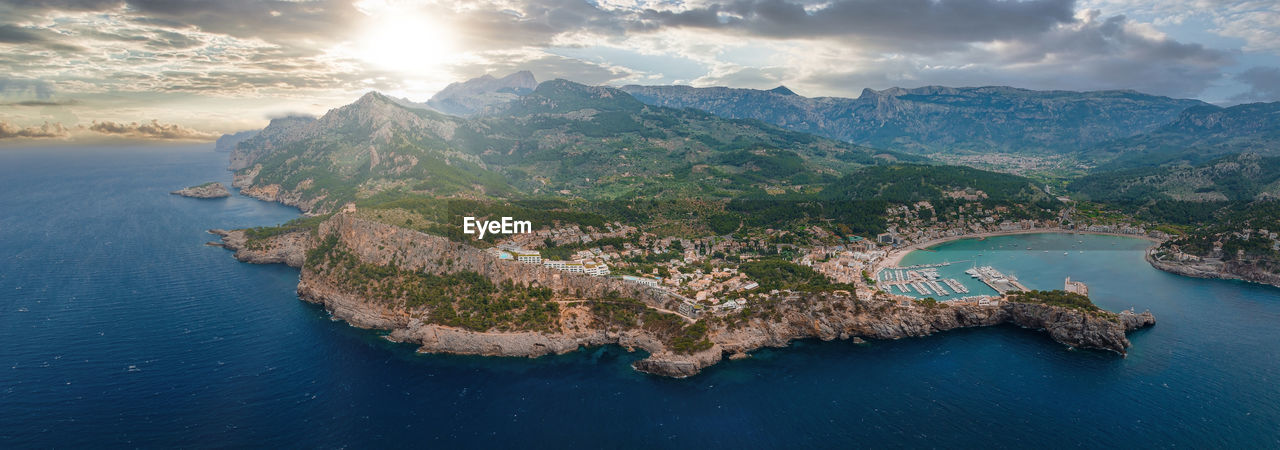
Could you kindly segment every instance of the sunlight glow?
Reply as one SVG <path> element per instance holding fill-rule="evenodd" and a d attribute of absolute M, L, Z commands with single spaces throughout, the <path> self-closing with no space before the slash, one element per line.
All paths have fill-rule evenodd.
<path fill-rule="evenodd" d="M 421 11 L 411 7 L 401 7 L 381 3 L 365 10 L 368 20 L 364 30 L 354 47 L 356 57 L 377 69 L 387 70 L 411 78 L 426 78 L 443 71 L 457 50 L 449 28 Z"/>

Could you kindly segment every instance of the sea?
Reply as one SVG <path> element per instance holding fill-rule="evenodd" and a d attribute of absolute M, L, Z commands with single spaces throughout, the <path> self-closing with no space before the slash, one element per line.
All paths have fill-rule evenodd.
<path fill-rule="evenodd" d="M 391 343 L 375 331 L 353 328 L 296 297 L 297 269 L 239 263 L 224 249 L 203 245 L 216 238 L 205 230 L 278 224 L 300 215 L 295 209 L 242 197 L 200 201 L 168 194 L 172 190 L 209 181 L 230 182 L 226 154 L 201 146 L 0 148 L 0 448 L 90 447 L 95 448 L 219 447 L 636 448 L 1106 448 L 1111 447 L 1280 448 L 1280 289 L 1232 281 L 1192 279 L 1157 271 L 1143 261 L 1144 240 L 1111 236 L 1031 235 L 957 241 L 908 255 L 905 264 L 991 265 L 1036 289 L 1060 289 L 1066 276 L 1087 283 L 1095 302 L 1108 309 L 1152 310 L 1158 323 L 1132 334 L 1129 355 L 1065 348 L 1038 331 L 1004 326 L 946 332 L 928 337 L 866 343 L 799 341 L 785 348 L 759 350 L 749 359 L 724 362 L 686 380 L 635 373 L 628 365 L 645 355 L 612 346 L 535 359 L 416 354 L 414 346 Z"/>

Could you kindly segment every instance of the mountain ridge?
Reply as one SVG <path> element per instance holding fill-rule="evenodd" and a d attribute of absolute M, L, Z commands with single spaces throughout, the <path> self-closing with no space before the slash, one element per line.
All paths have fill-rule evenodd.
<path fill-rule="evenodd" d="M 1079 92 L 1073 91 L 1040 91 L 1002 86 L 966 87 L 926 86 L 915 88 L 864 89 L 858 98 L 830 97 L 805 97 L 743 88 L 627 85 L 621 88 L 645 103 L 673 107 L 691 107 L 732 118 L 752 118 L 786 128 L 873 147 L 916 153 L 953 152 L 1067 153 L 1111 140 L 1152 130 L 1171 121 L 1186 108 L 1207 104 L 1197 100 L 1176 99 L 1124 90 Z"/>

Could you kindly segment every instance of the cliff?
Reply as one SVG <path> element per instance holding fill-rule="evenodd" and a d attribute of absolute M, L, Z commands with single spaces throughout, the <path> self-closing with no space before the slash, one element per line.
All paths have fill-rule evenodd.
<path fill-rule="evenodd" d="M 235 258 L 243 262 L 258 264 L 285 264 L 289 266 L 299 268 L 303 267 L 306 250 L 315 244 L 308 232 L 298 232 L 283 234 L 259 241 L 252 241 L 246 237 L 246 230 L 231 230 L 211 229 L 209 233 L 220 236 L 222 241 L 220 246 L 235 251 Z"/>
<path fill-rule="evenodd" d="M 613 344 L 650 353 L 632 366 L 637 370 L 662 376 L 689 377 L 729 356 L 737 358 L 762 347 L 782 347 L 797 339 L 894 339 L 923 336 L 957 328 L 1008 323 L 1045 331 L 1052 339 L 1073 347 L 1102 349 L 1124 354 L 1129 345 L 1125 332 L 1155 323 L 1151 313 L 1091 314 L 1057 306 L 1003 302 L 993 305 L 926 305 L 897 297 L 882 295 L 862 299 L 843 293 L 783 293 L 753 305 L 761 314 L 742 314 L 702 319 L 710 345 L 680 352 L 661 331 L 647 323 L 620 326 L 606 320 L 581 299 L 608 297 L 612 291 L 639 300 L 652 309 L 670 309 L 673 299 L 663 291 L 617 280 L 567 273 L 495 258 L 469 245 L 340 213 L 321 224 L 317 233 L 329 242 L 322 244 L 308 232 L 287 233 L 256 240 L 246 239 L 244 230 L 230 231 L 213 230 L 242 262 L 281 263 L 302 267 L 298 293 L 303 300 L 323 305 L 334 316 L 358 327 L 390 330 L 390 339 L 419 345 L 421 352 L 533 357 L 571 352 L 583 347 Z M 496 283 L 543 287 L 553 290 L 561 308 L 550 328 L 539 330 L 475 330 L 432 323 L 433 314 L 409 303 L 364 296 L 338 269 L 328 270 L 308 262 L 308 251 L 323 245 L 337 246 L 361 264 L 416 273 L 442 274 L 472 271 Z"/>
<path fill-rule="evenodd" d="M 183 189 L 171 192 L 171 194 L 194 198 L 208 199 L 228 197 L 230 194 L 226 186 L 218 182 L 211 182 L 200 185 L 188 187 Z"/>
<path fill-rule="evenodd" d="M 1154 268 L 1179 275 L 1200 278 L 1238 280 L 1280 287 L 1280 273 L 1276 273 L 1255 265 L 1236 261 L 1227 261 L 1217 258 L 1202 258 L 1197 261 L 1185 261 L 1165 260 L 1156 258 L 1159 246 L 1148 250 L 1146 254 L 1146 259 Z"/>

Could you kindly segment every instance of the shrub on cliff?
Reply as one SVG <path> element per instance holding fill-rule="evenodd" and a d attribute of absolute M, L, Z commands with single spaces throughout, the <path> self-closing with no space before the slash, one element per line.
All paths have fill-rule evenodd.
<path fill-rule="evenodd" d="M 1092 303 L 1088 297 L 1080 294 L 1068 292 L 1061 290 L 1053 290 L 1048 291 L 1034 290 L 1010 295 L 1010 301 L 1029 303 L 1038 303 L 1080 310 L 1088 312 L 1095 312 L 1102 310 Z"/>

